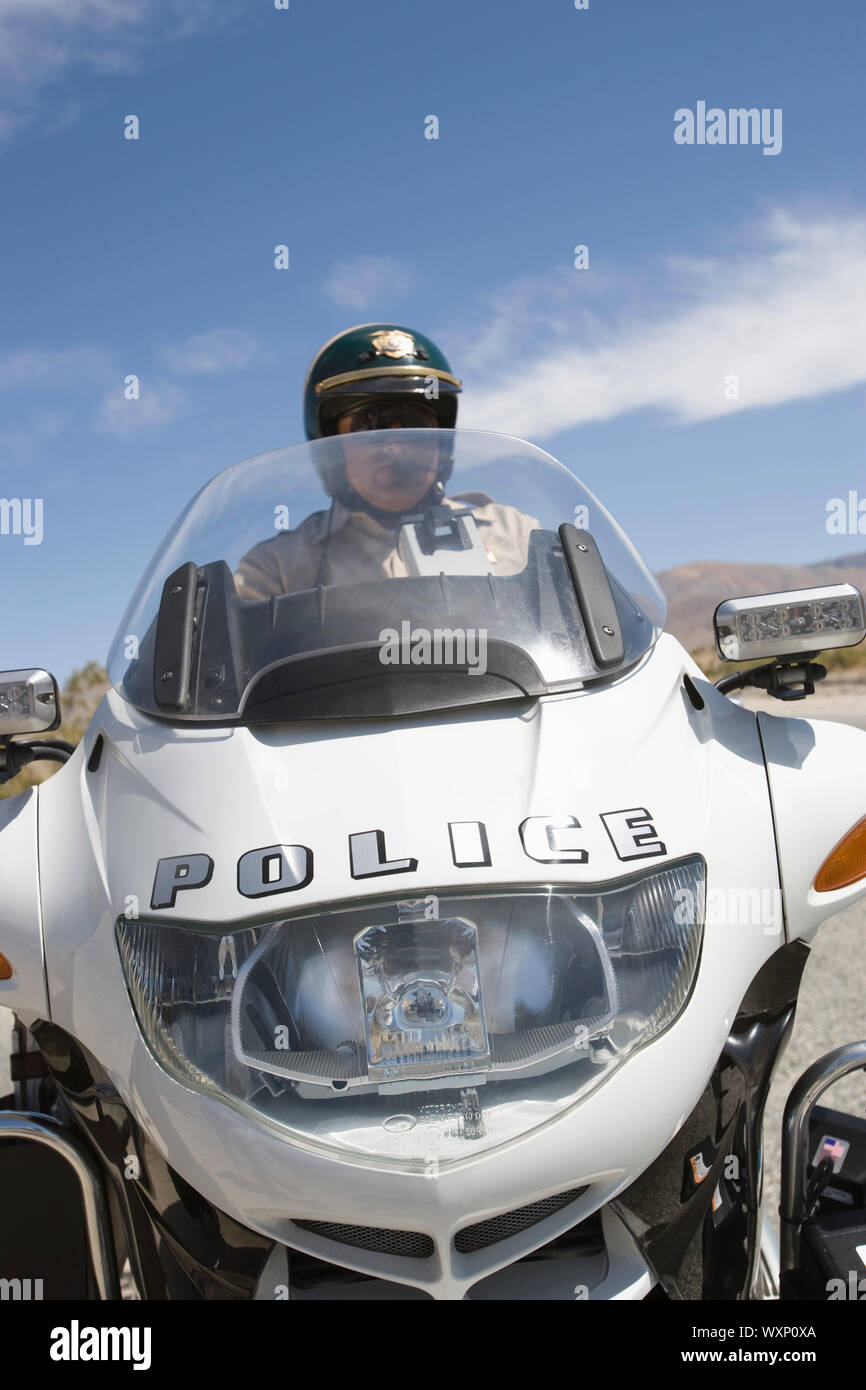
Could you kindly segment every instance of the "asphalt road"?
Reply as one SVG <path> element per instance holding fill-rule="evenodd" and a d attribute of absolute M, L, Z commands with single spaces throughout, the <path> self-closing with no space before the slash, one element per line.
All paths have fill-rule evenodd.
<path fill-rule="evenodd" d="M 782 1113 L 789 1090 L 808 1065 L 826 1052 L 849 1042 L 866 1039 L 866 900 L 824 923 L 815 938 L 803 978 L 795 1022 L 786 1051 L 778 1065 L 765 1116 L 765 1199 L 767 1213 L 778 1212 Z M 742 702 L 750 708 L 811 718 L 827 718 L 866 730 L 866 685 L 831 677 L 812 697 L 786 706 L 759 692 L 743 691 Z M 820 1104 L 866 1116 L 866 1076 L 861 1072 L 848 1077 L 825 1093 Z"/>
<path fill-rule="evenodd" d="M 781 1119 L 784 1103 L 793 1083 L 812 1061 L 839 1045 L 866 1038 L 866 901 L 856 904 L 820 928 L 804 973 L 795 1023 L 788 1046 L 780 1062 L 768 1102 L 765 1123 L 765 1199 L 768 1212 L 777 1212 L 779 1197 Z M 866 729 L 866 687 L 840 684 L 822 691 L 812 698 L 789 707 L 795 714 L 817 718 L 830 718 Z M 866 1116 L 866 1075 L 858 1073 L 843 1080 L 824 1095 L 823 1104 Z M 8 1060 L 11 1014 L 0 1007 L 0 1097 L 10 1090 Z M 744 692 L 743 704 L 775 713 L 788 713 L 784 706 L 757 693 Z"/>
<path fill-rule="evenodd" d="M 866 1039 L 866 902 L 862 901 L 822 925 L 817 934 L 804 973 L 795 1021 L 788 1046 L 778 1065 L 765 1116 L 765 1196 L 767 1213 L 778 1211 L 782 1112 L 788 1093 L 802 1072 L 818 1057 L 845 1043 Z M 859 1072 L 845 1078 L 824 1094 L 821 1104 L 866 1117 L 866 1074 Z"/>

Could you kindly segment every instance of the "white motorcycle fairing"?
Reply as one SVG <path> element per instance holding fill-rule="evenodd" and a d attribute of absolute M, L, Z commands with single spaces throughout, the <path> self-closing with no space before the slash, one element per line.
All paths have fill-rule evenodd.
<path fill-rule="evenodd" d="M 663 637 L 641 668 L 612 688 L 544 699 L 528 713 L 475 711 L 447 721 L 447 753 L 441 748 L 445 721 L 437 715 L 388 729 L 343 729 L 337 741 L 304 730 L 188 730 L 162 726 L 108 694 L 69 770 L 41 790 L 42 889 L 51 1018 L 103 1062 L 119 1093 L 155 1144 L 194 1188 L 238 1220 L 276 1239 L 319 1254 L 326 1244 L 293 1225 L 292 1218 L 426 1232 L 436 1244 L 436 1258 L 417 1262 L 340 1247 L 346 1265 L 452 1298 L 607 1202 L 650 1164 L 677 1131 L 706 1084 L 750 980 L 784 939 L 781 913 L 755 925 L 706 924 L 699 974 L 690 1001 L 675 1023 L 553 1124 L 478 1156 L 438 1165 L 436 1180 L 368 1159 L 326 1157 L 298 1136 L 280 1135 L 169 1078 L 153 1059 L 136 1026 L 114 942 L 114 921 L 135 903 L 155 922 L 170 916 L 148 910 L 157 858 L 201 850 L 214 858 L 212 881 L 187 895 L 196 923 L 226 924 L 262 916 L 262 902 L 248 903 L 238 894 L 236 865 L 255 846 L 305 844 L 314 851 L 314 878 L 291 896 L 291 908 L 369 896 L 369 882 L 350 877 L 349 835 L 381 828 L 390 857 L 416 856 L 417 871 L 401 875 L 400 892 L 413 899 L 452 888 L 503 883 L 604 884 L 660 860 L 650 847 L 644 859 L 620 860 L 601 815 L 637 807 L 649 812 L 667 861 L 699 852 L 708 862 L 708 893 L 735 895 L 759 889 L 777 903 L 779 883 L 766 778 L 755 718 L 702 684 L 706 707 L 696 711 L 685 694 L 682 674 L 693 667 L 675 641 Z M 457 1229 L 563 1191 L 586 1189 L 558 1214 L 475 1255 L 457 1255 L 451 1241 Z M 556 818 L 576 816 L 589 862 L 538 863 L 525 853 L 518 829 L 530 816 Z M 483 821 L 493 860 L 488 868 L 455 868 L 447 824 Z M 87 762 L 99 737 L 105 743 L 97 772 L 87 772 Z M 446 761 L 446 776 L 426 774 Z"/>

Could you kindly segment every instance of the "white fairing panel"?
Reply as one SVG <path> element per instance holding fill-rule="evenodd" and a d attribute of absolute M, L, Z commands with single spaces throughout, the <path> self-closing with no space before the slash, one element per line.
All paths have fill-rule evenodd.
<path fill-rule="evenodd" d="M 44 977 L 37 863 L 37 818 L 38 792 L 32 789 L 23 794 L 0 801 L 0 882 L 3 886 L 0 904 L 0 949 L 14 968 L 10 980 L 0 980 L 0 1006 L 13 1009 L 26 1024 L 49 1016 Z"/>
<path fill-rule="evenodd" d="M 735 1013 L 756 971 L 783 942 L 778 873 L 765 767 L 755 717 L 714 691 L 673 638 L 663 636 L 639 669 L 609 687 L 542 699 L 529 709 L 505 706 L 353 726 L 303 723 L 262 728 L 171 728 L 134 711 L 112 692 L 101 703 L 78 757 L 44 788 L 40 825 L 47 964 L 53 1018 L 97 1057 L 155 1144 L 182 1176 L 218 1207 L 255 1230 L 333 1260 L 452 1298 L 609 1201 L 657 1158 L 693 1108 L 714 1067 Z M 271 918 L 308 906 L 393 893 L 415 898 L 440 890 L 488 885 L 606 883 L 698 852 L 707 860 L 709 904 L 702 957 L 693 993 L 677 1021 L 557 1120 L 498 1147 L 440 1167 L 433 1176 L 380 1162 L 338 1159 L 168 1078 L 145 1046 L 132 1012 L 115 946 L 114 923 L 121 914 L 218 926 Z M 415 1261 L 336 1246 L 291 1224 L 296 1217 L 425 1232 L 436 1242 L 436 1258 Z M 312 876 L 304 888 L 251 899 L 238 892 L 238 859 L 252 848 L 301 844 L 313 852 Z M 587 1189 L 570 1206 L 523 1233 L 467 1256 L 456 1253 L 451 1238 L 459 1227 L 579 1186 Z M 175 907 L 150 908 L 159 858 L 192 854 L 210 855 L 214 872 L 202 887 L 177 892 Z M 352 878 L 349 836 L 381 830 L 388 859 L 416 859 L 418 868 L 395 877 Z M 461 866 L 448 825 L 484 823 L 490 863 Z M 536 851 L 535 830 L 557 821 L 559 845 L 585 848 L 588 862 L 546 862 Z M 100 734 L 104 741 L 99 769 L 88 773 L 85 762 Z M 688 671 L 705 704 L 696 709 L 683 687 Z M 644 826 L 638 842 L 626 823 L 636 814 Z"/>
<path fill-rule="evenodd" d="M 812 940 L 820 924 L 866 894 L 866 879 L 830 893 L 816 893 L 812 886 L 818 870 L 832 850 L 866 814 L 866 731 L 824 720 L 759 715 L 759 723 L 765 751 L 778 840 L 780 865 L 790 939 Z"/>

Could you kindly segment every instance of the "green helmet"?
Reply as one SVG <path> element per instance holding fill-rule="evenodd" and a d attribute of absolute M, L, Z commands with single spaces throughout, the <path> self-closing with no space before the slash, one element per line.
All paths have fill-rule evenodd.
<path fill-rule="evenodd" d="M 307 438 L 314 439 L 335 433 L 337 417 L 365 404 L 418 401 L 434 410 L 441 428 L 454 429 L 461 383 L 452 373 L 446 359 L 438 347 L 424 335 L 394 324 L 372 323 L 349 328 L 328 341 L 315 357 L 308 372 L 304 388 L 304 421 Z"/>

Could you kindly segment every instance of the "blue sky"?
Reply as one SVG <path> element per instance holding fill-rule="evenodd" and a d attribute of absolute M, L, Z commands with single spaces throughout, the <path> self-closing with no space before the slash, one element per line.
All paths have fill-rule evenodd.
<path fill-rule="evenodd" d="M 461 423 L 522 435 L 555 453 L 600 496 L 655 570 L 698 559 L 804 562 L 866 550 L 863 535 L 827 535 L 827 500 L 855 490 L 866 500 L 866 203 L 863 100 L 866 10 L 845 0 L 727 0 L 727 4 L 594 0 L 579 12 L 571 0 L 439 0 L 435 6 L 383 0 L 293 0 L 284 12 L 258 0 L 0 0 L 0 306 L 0 497 L 43 498 L 43 543 L 0 534 L 7 599 L 3 666 L 48 665 L 61 678 L 90 658 L 102 659 L 139 573 L 179 509 L 208 477 L 234 460 L 301 439 L 300 390 L 310 357 L 329 336 L 355 322 L 392 319 L 431 333 L 464 381 Z M 765 156 L 760 145 L 676 145 L 674 112 L 698 105 L 781 109 L 782 151 Z M 122 400 L 127 373 L 141 378 L 141 400 Z M 290 246 L 290 270 L 274 270 L 273 247 Z M 126 115 L 140 117 L 140 140 L 122 138 Z M 575 245 L 589 246 L 589 268 L 574 269 Z M 439 140 L 424 139 L 429 114 L 439 117 Z M 729 377 L 737 376 L 739 397 L 725 397 Z"/>

